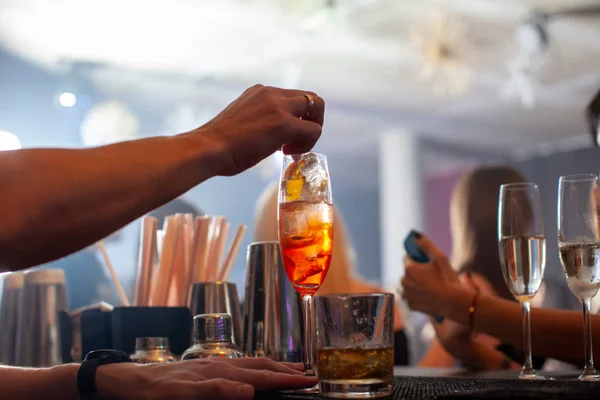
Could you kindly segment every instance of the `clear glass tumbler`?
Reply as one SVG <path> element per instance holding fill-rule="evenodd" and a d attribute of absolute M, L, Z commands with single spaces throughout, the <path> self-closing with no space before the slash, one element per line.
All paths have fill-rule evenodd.
<path fill-rule="evenodd" d="M 392 392 L 394 355 L 393 324 L 394 295 L 386 293 L 374 293 L 372 294 L 337 294 L 317 296 L 315 300 L 317 341 L 317 375 L 320 381 L 321 396 L 337 398 L 373 398 L 389 396 Z"/>

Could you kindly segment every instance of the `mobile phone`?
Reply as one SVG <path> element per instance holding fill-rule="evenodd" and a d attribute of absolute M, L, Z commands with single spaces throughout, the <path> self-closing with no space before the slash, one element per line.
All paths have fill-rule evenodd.
<path fill-rule="evenodd" d="M 426 253 L 421 249 L 419 247 L 416 241 L 418 235 L 419 236 L 418 232 L 411 230 L 407 236 L 404 242 L 404 246 L 406 251 L 410 258 L 419 263 L 426 263 L 430 262 L 430 259 Z"/>
<path fill-rule="evenodd" d="M 419 263 L 429 263 L 430 259 L 428 255 L 420 248 L 416 242 L 417 236 L 419 235 L 415 230 L 411 230 L 407 236 L 404 242 L 404 246 L 406 251 L 410 258 Z M 445 320 L 443 317 L 435 316 L 434 319 L 437 323 L 441 323 Z"/>

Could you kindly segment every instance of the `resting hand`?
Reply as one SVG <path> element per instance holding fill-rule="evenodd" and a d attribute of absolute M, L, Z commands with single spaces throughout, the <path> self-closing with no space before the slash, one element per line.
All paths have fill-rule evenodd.
<path fill-rule="evenodd" d="M 212 359 L 192 360 L 168 364 L 137 365 L 133 364 L 117 364 L 102 366 L 98 369 L 96 382 L 99 393 L 104 400 L 131 400 L 136 399 L 159 400 L 224 399 L 252 399 L 256 390 L 293 389 L 311 387 L 318 383 L 315 378 L 305 377 L 301 371 L 301 366 L 276 362 L 266 358 L 244 358 L 240 359 Z"/>

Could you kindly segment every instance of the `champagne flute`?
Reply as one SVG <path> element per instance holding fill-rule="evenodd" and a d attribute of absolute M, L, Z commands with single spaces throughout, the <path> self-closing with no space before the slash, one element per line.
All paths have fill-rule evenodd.
<path fill-rule="evenodd" d="M 591 299 L 596 295 L 600 286 L 600 238 L 598 222 L 598 209 L 600 198 L 597 175 L 591 174 L 563 176 L 559 180 L 558 211 L 558 239 L 560 258 L 569 288 L 572 292 L 583 304 L 584 330 L 585 367 L 583 373 L 579 376 L 579 380 L 598 380 L 600 377 L 593 362 L 590 310 Z"/>
<path fill-rule="evenodd" d="M 300 155 L 289 155 L 284 157 L 280 182 L 278 216 L 279 230 L 279 239 L 283 262 L 288 278 L 296 290 L 303 298 L 304 333 L 303 338 L 303 361 L 307 375 L 313 375 L 312 312 L 312 302 L 313 296 L 325 279 L 330 264 L 333 244 L 333 212 L 331 188 L 326 156 L 318 153 L 312 152 Z"/>
<path fill-rule="evenodd" d="M 523 347 L 525 358 L 519 379 L 546 379 L 536 373 L 532 363 L 530 323 L 530 304 L 540 288 L 543 278 L 545 267 L 545 229 L 543 217 L 541 198 L 537 184 L 525 182 L 501 185 L 499 199 L 498 229 L 499 250 L 503 275 L 508 288 L 521 305 L 523 317 Z"/>

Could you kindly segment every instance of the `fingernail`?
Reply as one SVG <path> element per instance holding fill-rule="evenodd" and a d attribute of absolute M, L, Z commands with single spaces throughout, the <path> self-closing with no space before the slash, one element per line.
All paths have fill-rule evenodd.
<path fill-rule="evenodd" d="M 423 235 L 419 232 L 415 230 L 413 230 L 413 234 L 416 239 L 420 239 Z"/>
<path fill-rule="evenodd" d="M 301 363 L 295 363 L 293 364 L 292 364 L 291 368 L 298 371 L 299 372 L 303 373 L 305 369 L 303 364 Z"/>
<path fill-rule="evenodd" d="M 254 389 L 251 385 L 245 384 L 241 384 L 243 385 L 239 385 L 237 392 L 239 398 L 247 399 L 250 398 L 250 399 L 254 397 Z"/>

